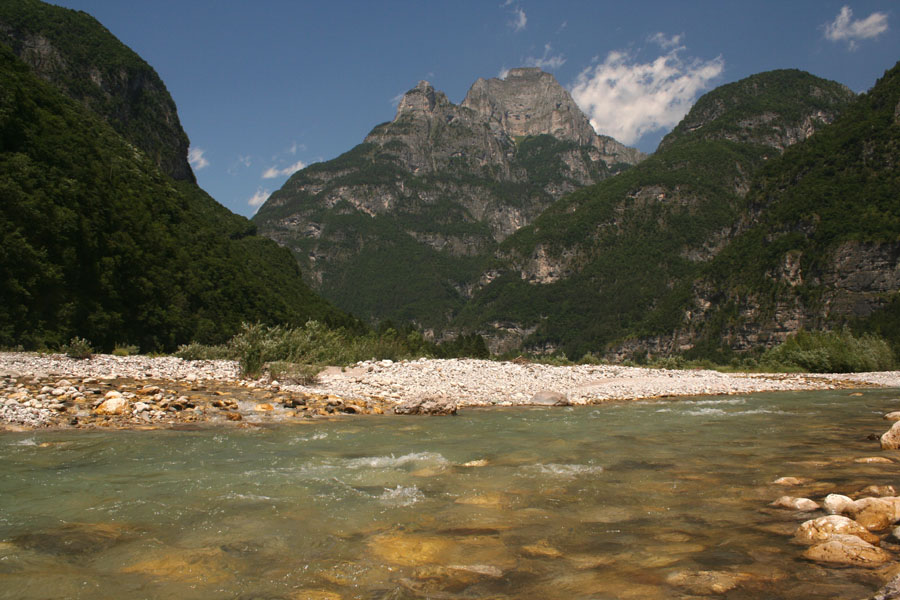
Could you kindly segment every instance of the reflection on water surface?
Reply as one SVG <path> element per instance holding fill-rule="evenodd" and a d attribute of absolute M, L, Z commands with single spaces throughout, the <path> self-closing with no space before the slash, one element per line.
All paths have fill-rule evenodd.
<path fill-rule="evenodd" d="M 897 391 L 877 390 L 852 398 L 847 392 L 774 394 L 554 409 L 468 410 L 454 418 L 367 417 L 257 430 L 122 432 L 38 432 L 0 436 L 0 598 L 264 598 L 268 599 L 539 598 L 863 598 L 890 576 L 887 571 L 831 568 L 804 561 L 789 536 L 806 515 L 767 506 L 782 494 L 820 498 L 831 491 L 849 493 L 869 485 L 897 484 L 897 464 L 859 464 L 854 459 L 876 455 L 900 459 L 895 453 L 884 453 L 866 435 L 888 429 L 880 415 L 900 407 Z M 810 482 L 787 489 L 770 483 L 781 476 L 807 477 Z"/>

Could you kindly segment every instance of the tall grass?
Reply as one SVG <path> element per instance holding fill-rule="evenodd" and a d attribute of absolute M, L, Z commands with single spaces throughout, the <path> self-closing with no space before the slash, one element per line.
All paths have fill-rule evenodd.
<path fill-rule="evenodd" d="M 846 329 L 839 332 L 835 331 L 826 332 L 822 331 L 813 332 L 801 331 L 789 337 L 780 345 L 766 351 L 760 359 L 761 366 L 765 368 L 780 369 L 788 368 L 820 373 L 835 372 L 839 373 L 890 370 L 896 368 L 896 360 L 888 343 L 882 338 L 868 334 L 856 337 Z"/>
<path fill-rule="evenodd" d="M 392 329 L 379 333 L 373 331 L 362 336 L 342 329 L 331 329 L 316 321 L 309 321 L 302 327 L 291 328 L 258 324 L 244 324 L 241 331 L 225 344 L 218 346 L 204 346 L 196 343 L 180 347 L 175 355 L 187 359 L 230 359 L 238 361 L 243 375 L 258 376 L 268 364 L 277 363 L 276 371 L 287 374 L 293 370 L 288 365 L 322 366 L 327 365 L 348 365 L 359 361 L 371 359 L 387 359 L 398 360 L 426 355 L 427 345 L 419 335 L 404 335 Z M 311 369 L 300 369 L 308 379 Z"/>

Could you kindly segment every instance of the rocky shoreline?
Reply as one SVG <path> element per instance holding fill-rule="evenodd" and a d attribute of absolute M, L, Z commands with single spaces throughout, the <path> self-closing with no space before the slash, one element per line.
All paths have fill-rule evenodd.
<path fill-rule="evenodd" d="M 283 381 L 241 379 L 238 365 L 232 361 L 188 361 L 173 357 L 95 355 L 91 359 L 77 360 L 58 354 L 0 353 L 0 426 L 7 429 L 47 427 L 153 427 L 205 423 L 236 423 L 244 426 L 304 418 L 352 414 L 454 414 L 458 407 L 596 404 L 608 401 L 665 397 L 900 386 L 900 371 L 851 374 L 728 374 L 705 370 L 670 370 L 604 365 L 553 366 L 524 362 L 501 362 L 467 359 L 422 359 L 411 361 L 368 361 L 344 368 L 326 368 L 315 385 L 305 386 Z"/>

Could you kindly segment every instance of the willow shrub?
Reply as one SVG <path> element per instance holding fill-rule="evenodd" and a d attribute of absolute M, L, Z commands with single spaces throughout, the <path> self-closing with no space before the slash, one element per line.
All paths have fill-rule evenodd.
<path fill-rule="evenodd" d="M 775 368 L 800 369 L 804 371 L 822 373 L 835 372 L 839 373 L 890 370 L 896 367 L 896 360 L 889 345 L 883 338 L 868 334 L 856 337 L 846 329 L 841 331 L 801 331 L 789 337 L 781 344 L 765 352 L 760 361 L 762 367 Z"/>

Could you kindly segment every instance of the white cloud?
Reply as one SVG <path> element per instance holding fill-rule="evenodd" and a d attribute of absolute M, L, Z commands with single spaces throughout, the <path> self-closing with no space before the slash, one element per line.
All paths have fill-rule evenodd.
<path fill-rule="evenodd" d="M 405 96 L 406 92 L 401 92 L 392 97 L 390 101 L 392 106 L 397 107 L 404 96 Z"/>
<path fill-rule="evenodd" d="M 258 188 L 255 194 L 248 200 L 248 204 L 253 207 L 258 207 L 266 201 L 270 195 L 269 189 Z"/>
<path fill-rule="evenodd" d="M 858 40 L 874 38 L 888 30 L 888 14 L 876 12 L 861 20 L 852 20 L 853 12 L 849 6 L 844 5 L 833 22 L 825 25 L 825 36 L 828 40 L 836 42 L 847 40 L 850 51 L 856 49 Z"/>
<path fill-rule="evenodd" d="M 189 149 L 188 160 L 192 167 L 197 170 L 200 170 L 210 165 L 208 160 L 204 156 L 205 150 L 193 147 Z"/>
<path fill-rule="evenodd" d="M 556 69 L 560 67 L 566 62 L 566 58 L 561 54 L 551 55 L 552 47 L 550 43 L 546 43 L 544 48 L 544 52 L 541 58 L 528 57 L 525 61 L 526 66 L 532 66 L 547 70 Z"/>
<path fill-rule="evenodd" d="M 658 32 L 648 37 L 648 41 L 649 41 L 658 45 L 665 50 L 669 50 L 675 48 L 680 48 L 683 34 L 675 35 L 668 37 L 663 32 Z"/>
<path fill-rule="evenodd" d="M 724 62 L 721 56 L 708 61 L 698 59 L 682 60 L 678 53 L 684 48 L 678 47 L 648 63 L 641 63 L 626 52 L 616 51 L 610 52 L 602 63 L 585 69 L 576 79 L 571 90 L 573 98 L 582 110 L 589 116 L 592 125 L 598 133 L 608 135 L 625 144 L 633 144 L 645 134 L 675 126 L 688 111 L 699 93 L 709 87 L 711 82 L 723 72 Z"/>
<path fill-rule="evenodd" d="M 525 12 L 522 8 L 517 6 L 517 7 L 513 9 L 513 17 L 509 24 L 512 28 L 514 32 L 519 32 L 525 29 L 527 24 L 527 17 Z"/>
<path fill-rule="evenodd" d="M 500 71 L 498 74 L 498 78 L 502 80 L 506 79 L 509 73 L 510 69 L 504 66 Z"/>
<path fill-rule="evenodd" d="M 302 161 L 297 161 L 297 162 L 284 168 L 271 167 L 265 170 L 262 175 L 262 178 L 267 179 L 276 178 L 282 176 L 288 176 L 306 167 L 306 164 Z"/>

